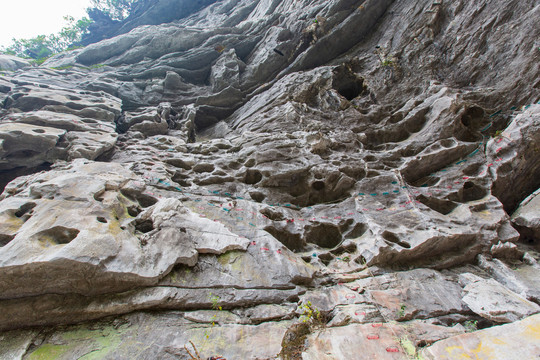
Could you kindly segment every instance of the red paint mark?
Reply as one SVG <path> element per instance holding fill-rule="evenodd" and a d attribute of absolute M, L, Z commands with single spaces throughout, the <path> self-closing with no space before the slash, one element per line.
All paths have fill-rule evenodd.
<path fill-rule="evenodd" d="M 294 222 L 294 219 L 287 219 L 287 221 L 286 219 L 287 223 L 292 222 L 290 223 Z"/>
<path fill-rule="evenodd" d="M 357 286 L 356 287 L 352 287 L 351 290 L 356 291 L 360 288 Z"/>
<path fill-rule="evenodd" d="M 338 285 L 344 285 L 344 283 L 342 282 L 338 282 Z"/>
<path fill-rule="evenodd" d="M 490 167 L 493 166 L 493 163 L 491 163 L 486 166 Z"/>
<path fill-rule="evenodd" d="M 504 139 L 502 138 L 501 138 L 496 141 L 498 143 L 499 143 Z"/>
<path fill-rule="evenodd" d="M 282 254 L 282 250 L 278 249 L 277 252 L 278 254 Z"/>
<path fill-rule="evenodd" d="M 381 323 L 374 323 L 373 322 L 372 327 L 381 327 L 384 325 Z"/>
<path fill-rule="evenodd" d="M 328 217 L 326 216 L 321 216 L 321 219 L 328 219 Z"/>
<path fill-rule="evenodd" d="M 269 249 L 264 247 L 261 247 L 261 250 L 265 251 L 269 251 Z"/>
<path fill-rule="evenodd" d="M 353 212 L 349 212 L 349 213 L 346 214 L 348 215 L 354 215 L 354 213 Z"/>
<path fill-rule="evenodd" d="M 383 211 L 385 209 L 383 208 L 378 208 L 375 210 L 379 211 Z"/>
<path fill-rule="evenodd" d="M 361 209 L 364 211 L 369 211 L 369 209 L 365 208 Z"/>
<path fill-rule="evenodd" d="M 452 189 L 452 186 L 447 186 L 448 189 Z"/>
<path fill-rule="evenodd" d="M 380 339 L 379 335 L 375 334 L 369 334 L 368 336 L 367 334 L 367 339 L 370 340 L 378 340 Z"/>
<path fill-rule="evenodd" d="M 399 351 L 400 350 L 396 347 L 392 346 L 393 347 L 387 347 L 386 350 L 387 352 L 392 353 L 398 353 Z"/>
<path fill-rule="evenodd" d="M 465 176 L 462 178 L 465 180 L 469 179 L 469 177 Z"/>
<path fill-rule="evenodd" d="M 257 244 L 255 243 L 257 242 L 253 241 L 252 240 L 251 245 L 255 246 Z"/>
<path fill-rule="evenodd" d="M 496 153 L 500 152 L 502 149 L 502 147 L 501 147 L 497 149 L 496 148 Z"/>
<path fill-rule="evenodd" d="M 501 162 L 502 161 L 502 157 L 501 159 L 500 157 L 496 159 L 497 162 Z"/>
<path fill-rule="evenodd" d="M 335 219 L 341 219 L 341 216 L 337 216 L 335 217 L 333 218 Z"/>
<path fill-rule="evenodd" d="M 304 219 L 298 219 L 298 221 L 304 221 Z"/>
<path fill-rule="evenodd" d="M 351 299 L 356 298 L 356 295 L 347 294 L 346 297 L 346 299 Z"/>
<path fill-rule="evenodd" d="M 456 181 L 453 183 L 457 184 L 460 184 L 460 181 Z"/>

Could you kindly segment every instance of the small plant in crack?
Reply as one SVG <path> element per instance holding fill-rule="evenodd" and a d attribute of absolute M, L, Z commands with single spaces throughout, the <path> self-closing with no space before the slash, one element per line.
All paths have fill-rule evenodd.
<path fill-rule="evenodd" d="M 468 332 L 473 332 L 477 330 L 477 325 L 478 321 L 476 320 L 466 320 L 463 325 L 467 333 Z"/>
<path fill-rule="evenodd" d="M 406 306 L 405 304 L 400 304 L 400 309 L 397 314 L 399 319 L 400 318 L 401 318 L 405 316 Z"/>
<path fill-rule="evenodd" d="M 307 303 L 302 304 L 299 308 L 301 314 L 300 319 L 303 323 L 307 323 L 311 328 L 315 328 L 320 327 L 324 325 L 324 317 L 318 309 L 312 305 L 310 301 L 305 302 Z"/>

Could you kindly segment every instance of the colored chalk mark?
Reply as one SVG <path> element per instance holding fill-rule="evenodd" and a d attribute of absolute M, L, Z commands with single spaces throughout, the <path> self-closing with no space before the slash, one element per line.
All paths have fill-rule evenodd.
<path fill-rule="evenodd" d="M 489 116 L 490 118 L 495 116 L 503 112 L 501 111 L 503 110 L 500 110 L 496 112 Z"/>
<path fill-rule="evenodd" d="M 366 194 L 362 193 L 357 194 L 360 196 L 364 196 Z"/>
<path fill-rule="evenodd" d="M 389 192 L 383 192 L 382 195 L 390 195 Z"/>
<path fill-rule="evenodd" d="M 392 181 L 392 184 L 398 184 L 398 182 L 396 181 Z"/>
<path fill-rule="evenodd" d="M 375 193 L 373 193 L 369 195 L 373 196 L 377 196 L 379 194 Z"/>

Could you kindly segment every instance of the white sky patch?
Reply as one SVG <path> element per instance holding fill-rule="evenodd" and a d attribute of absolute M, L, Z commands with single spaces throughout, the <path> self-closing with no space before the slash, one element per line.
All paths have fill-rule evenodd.
<path fill-rule="evenodd" d="M 40 35 L 48 35 L 59 32 L 67 23 L 62 19 L 66 15 L 72 16 L 77 20 L 87 15 L 85 9 L 90 6 L 90 0 L 1 0 L 0 11 L 0 46 L 10 46 L 12 38 L 31 38 Z"/>

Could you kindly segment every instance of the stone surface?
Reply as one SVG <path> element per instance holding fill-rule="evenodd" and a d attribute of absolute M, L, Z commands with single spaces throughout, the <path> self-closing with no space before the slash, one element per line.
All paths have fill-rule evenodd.
<path fill-rule="evenodd" d="M 540 348 L 539 344 L 540 336 L 540 315 L 535 315 L 514 323 L 498 326 L 468 334 L 463 334 L 440 341 L 421 351 L 421 356 L 427 359 L 440 360 L 449 359 L 466 359 L 468 358 L 502 360 L 535 359 L 540 353 Z"/>
<path fill-rule="evenodd" d="M 28 60 L 24 59 L 14 56 L 4 54 L 0 54 L 0 71 L 15 71 L 19 69 L 26 68 L 31 66 Z"/>
<path fill-rule="evenodd" d="M 530 315 L 540 312 L 540 306 L 526 299 L 506 288 L 495 280 L 491 279 L 484 279 L 469 273 L 461 274 L 460 280 L 466 284 L 463 290 L 464 293 L 463 300 L 472 311 L 485 318 L 497 323 L 506 323 L 518 321 Z"/>
<path fill-rule="evenodd" d="M 414 357 L 417 349 L 468 330 L 479 334 L 502 322 L 515 321 L 539 311 L 539 258 L 535 203 L 540 180 L 539 142 L 540 96 L 537 40 L 540 9 L 533 1 L 449 2 L 417 1 L 283 0 L 169 1 L 144 0 L 127 21 L 116 23 L 93 11 L 95 44 L 54 56 L 42 65 L 0 72 L 0 338 L 0 356 L 31 358 L 190 359 L 184 347 L 191 340 L 205 358 L 221 355 L 228 359 L 265 359 L 291 356 L 309 358 L 350 358 L 359 348 L 380 359 Z M 382 348 L 366 336 L 379 329 Z"/>
<path fill-rule="evenodd" d="M 512 215 L 512 221 L 514 225 L 520 229 L 523 236 L 528 237 L 530 241 L 538 242 L 540 238 L 540 190 L 537 190 L 524 200 L 516 211 Z"/>

